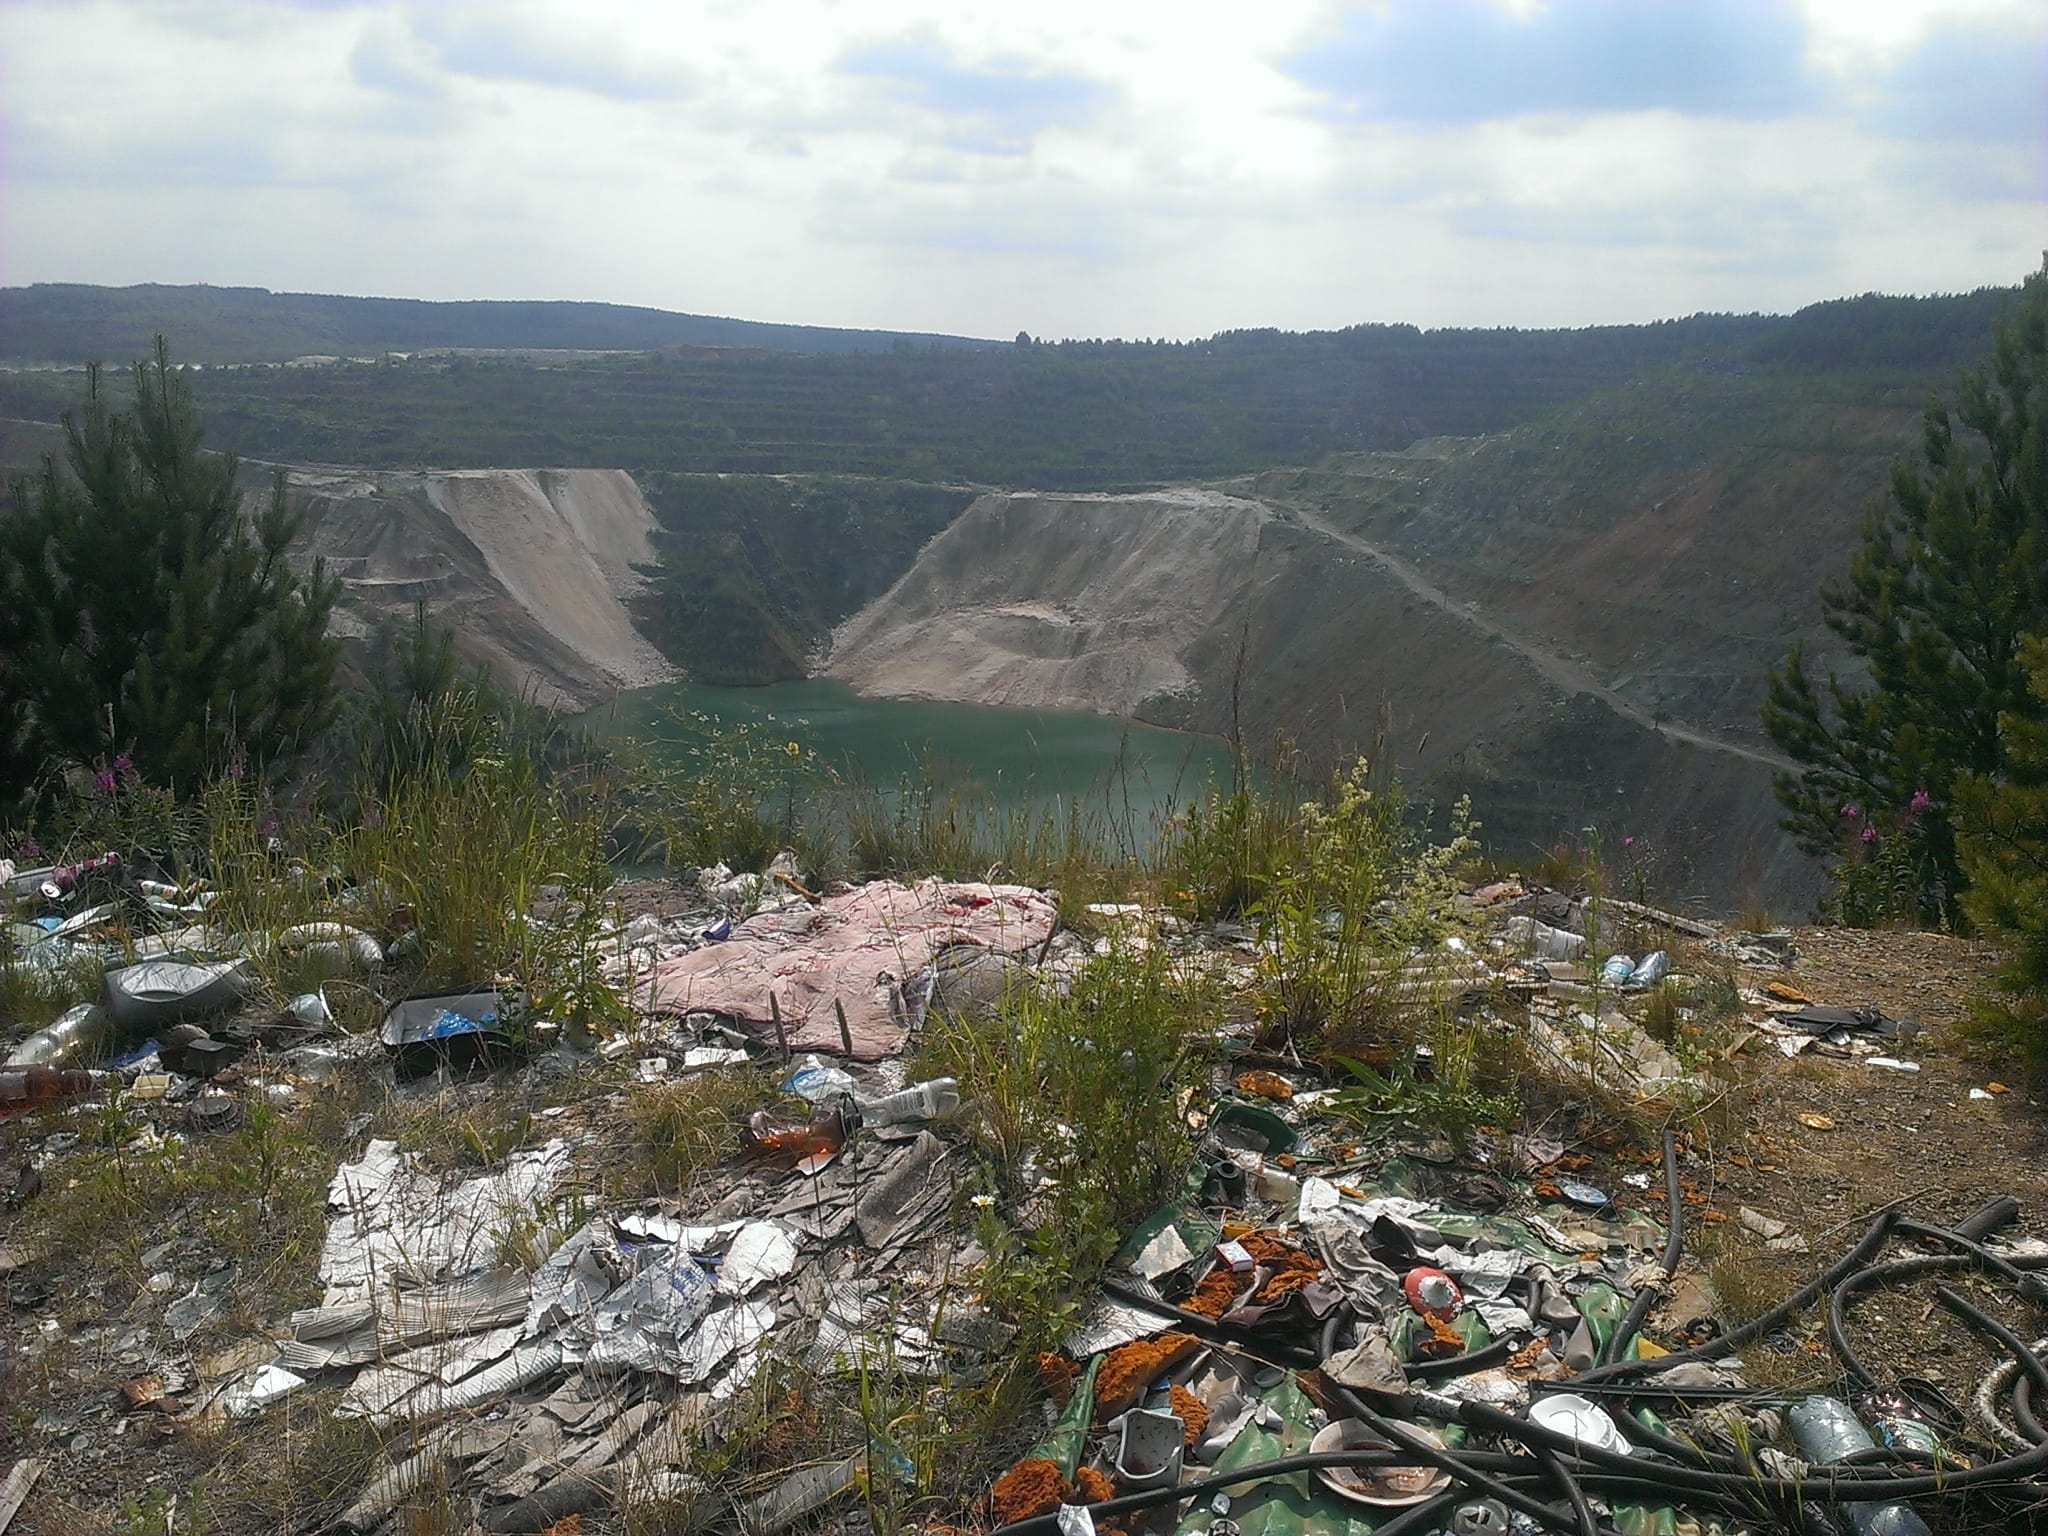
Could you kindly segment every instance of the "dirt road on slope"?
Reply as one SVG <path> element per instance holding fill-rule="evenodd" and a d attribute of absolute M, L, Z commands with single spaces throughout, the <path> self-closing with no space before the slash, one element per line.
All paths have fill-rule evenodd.
<path fill-rule="evenodd" d="M 1366 557 L 1420 598 L 1515 652 L 1554 686 L 1567 694 L 1588 694 L 1631 722 L 1666 738 L 1753 761 L 1775 769 L 1797 772 L 1797 764 L 1777 753 L 1730 742 L 1695 727 L 1658 719 L 1652 711 L 1621 696 L 1603 683 L 1585 666 L 1547 649 L 1487 616 L 1477 605 L 1454 599 L 1408 562 L 1367 541 L 1334 526 L 1317 513 L 1297 504 L 1286 504 L 1285 514 L 1325 537 Z"/>

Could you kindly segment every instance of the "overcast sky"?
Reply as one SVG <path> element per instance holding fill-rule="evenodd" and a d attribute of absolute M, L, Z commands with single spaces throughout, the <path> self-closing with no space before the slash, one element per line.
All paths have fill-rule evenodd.
<path fill-rule="evenodd" d="M 1234 326 L 1332 327 L 1361 321 L 1541 325 L 1640 320 L 1707 310 L 1783 310 L 1843 293 L 1950 291 L 2019 280 L 2048 246 L 2048 0 L 1171 0 L 954 0 L 495 0 L 472 4 L 259 0 L 0 1 L 0 281 L 200 282 L 400 296 L 598 299 L 749 318 L 979 334 L 1195 336 Z"/>

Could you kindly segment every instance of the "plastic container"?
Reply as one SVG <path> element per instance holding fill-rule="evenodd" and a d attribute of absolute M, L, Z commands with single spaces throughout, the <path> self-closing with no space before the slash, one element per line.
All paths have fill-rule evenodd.
<path fill-rule="evenodd" d="M 1171 1485 L 1179 1481 L 1184 1451 L 1185 1429 L 1179 1417 L 1167 1410 L 1131 1409 L 1119 1418 L 1113 1442 L 1115 1484 L 1121 1493 Z"/>
<path fill-rule="evenodd" d="M 1818 1465 L 1840 1462 L 1858 1452 L 1874 1449 L 1875 1441 L 1847 1403 L 1832 1397 L 1814 1395 L 1792 1406 L 1785 1417 L 1795 1443 L 1808 1461 Z M 1843 1505 L 1843 1513 L 1859 1536 L 1932 1536 L 1928 1526 L 1911 1507 L 1902 1503 L 1849 1502 Z"/>
<path fill-rule="evenodd" d="M 1583 935 L 1553 927 L 1533 917 L 1518 915 L 1508 919 L 1503 932 L 1510 943 L 1529 952 L 1536 958 L 1557 961 L 1574 961 L 1583 955 L 1586 940 Z"/>
<path fill-rule="evenodd" d="M 918 1084 L 878 1099 L 856 1099 L 863 1124 L 885 1125 L 920 1119 L 942 1119 L 957 1113 L 961 1104 L 957 1081 L 947 1076 Z"/>
<path fill-rule="evenodd" d="M 94 1003 L 84 1003 L 73 1007 L 48 1026 L 29 1035 L 17 1043 L 4 1064 L 7 1069 L 35 1065 L 58 1066 L 91 1054 L 106 1038 L 108 1023 L 107 1015 Z"/>
<path fill-rule="evenodd" d="M 1622 986 L 1628 984 L 1635 970 L 1634 962 L 1628 955 L 1616 954 L 1611 956 L 1604 962 L 1601 972 L 1601 981 L 1608 986 Z"/>
<path fill-rule="evenodd" d="M 1656 950 L 1645 956 L 1634 968 L 1627 984 L 1632 988 L 1646 989 L 1659 983 L 1669 973 L 1670 961 L 1666 951 Z"/>

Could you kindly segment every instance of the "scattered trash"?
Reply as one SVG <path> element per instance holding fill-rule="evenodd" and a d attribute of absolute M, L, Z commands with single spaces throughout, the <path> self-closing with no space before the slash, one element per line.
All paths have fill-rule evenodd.
<path fill-rule="evenodd" d="M 1235 1085 L 1240 1092 L 1282 1102 L 1291 1099 L 1295 1092 L 1293 1084 L 1279 1074 L 1262 1070 L 1240 1072 L 1235 1079 Z"/>
<path fill-rule="evenodd" d="M 39 1064 L 0 1069 L 0 1122 L 69 1100 L 94 1096 L 104 1091 L 112 1080 L 110 1074 L 88 1070 L 55 1068 Z"/>
<path fill-rule="evenodd" d="M 279 948 L 307 959 L 323 961 L 338 969 L 349 967 L 365 971 L 376 971 L 384 966 L 387 958 L 382 947 L 373 936 L 359 929 L 335 922 L 312 922 L 289 927 L 277 935 Z"/>
<path fill-rule="evenodd" d="M 52 1023 L 18 1041 L 4 1063 L 8 1068 L 34 1065 L 59 1066 L 95 1051 L 103 1042 L 107 1032 L 108 1016 L 98 1003 L 82 1003 L 68 1010 Z"/>
<path fill-rule="evenodd" d="M 946 947 L 963 943 L 1011 954 L 1040 949 L 1052 934 L 1057 909 L 1045 894 L 1027 887 L 932 880 L 913 885 L 879 880 L 813 905 L 763 912 L 738 925 L 725 943 L 660 960 L 638 995 L 643 1010 L 654 1014 L 709 1010 L 750 1025 L 759 1034 L 780 1014 L 788 1049 L 842 1051 L 867 1062 L 897 1053 L 929 999 L 934 958 Z"/>
<path fill-rule="evenodd" d="M 1606 1411 L 1582 1395 L 1568 1392 L 1544 1393 L 1531 1403 L 1528 1413 L 1530 1422 L 1564 1435 L 1576 1443 L 1623 1455 L 1631 1454 L 1633 1448 Z"/>
<path fill-rule="evenodd" d="M 1906 1073 L 1918 1073 L 1921 1069 L 1920 1064 L 1886 1056 L 1871 1056 L 1864 1059 L 1868 1065 Z"/>
<path fill-rule="evenodd" d="M 0 1480 L 0 1536 L 4 1536 L 15 1515 L 46 1468 L 47 1463 L 41 1460 L 25 1458 L 14 1463 L 5 1478 Z"/>
<path fill-rule="evenodd" d="M 116 1028 L 133 1033 L 227 1011 L 252 993 L 257 985 L 256 975 L 244 958 L 199 964 L 157 959 L 107 972 L 103 978 L 103 1004 Z"/>
<path fill-rule="evenodd" d="M 1320 1467 L 1317 1474 L 1324 1485 L 1343 1497 L 1364 1504 L 1383 1507 L 1402 1507 L 1421 1503 L 1442 1492 L 1450 1483 L 1449 1473 L 1428 1465 L 1382 1465 L 1350 1467 Z M 1337 1419 L 1316 1432 L 1309 1444 L 1310 1454 L 1367 1450 L 1396 1453 L 1399 1447 L 1357 1419 Z M 1411 1431 L 1419 1442 L 1442 1448 L 1442 1436 L 1418 1426 Z"/>
<path fill-rule="evenodd" d="M 1538 958 L 1556 961 L 1575 961 L 1583 955 L 1586 942 L 1585 935 L 1554 927 L 1533 917 L 1517 916 L 1508 919 L 1502 931 L 1504 939 L 1511 945 Z"/>
<path fill-rule="evenodd" d="M 334 1023 L 334 1017 L 323 990 L 299 995 L 293 998 L 287 1006 L 287 1014 L 298 1023 L 315 1029 L 329 1027 Z"/>
<path fill-rule="evenodd" d="M 518 1045 L 507 1018 L 511 1004 L 495 990 L 409 998 L 397 1003 L 385 1014 L 378 1037 L 394 1060 L 394 1069 L 401 1080 L 424 1076 L 444 1066 L 454 1071 L 501 1062 L 517 1053 Z"/>
<path fill-rule="evenodd" d="M 248 1380 L 231 1385 L 221 1398 L 223 1411 L 230 1417 L 245 1417 L 305 1385 L 306 1378 L 273 1364 L 260 1367 Z"/>
<path fill-rule="evenodd" d="M 847 1134 L 846 1114 L 839 1108 L 821 1109 L 808 1123 L 777 1117 L 766 1109 L 755 1111 L 746 1122 L 743 1139 L 746 1150 L 754 1155 L 774 1159 L 785 1159 L 800 1172 L 813 1176 L 829 1166 L 845 1145 Z"/>

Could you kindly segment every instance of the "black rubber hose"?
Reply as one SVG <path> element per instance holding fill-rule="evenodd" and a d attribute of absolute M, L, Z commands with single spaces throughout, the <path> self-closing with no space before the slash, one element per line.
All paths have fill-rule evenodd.
<path fill-rule="evenodd" d="M 1337 1352 L 1337 1337 L 1344 1319 L 1353 1310 L 1347 1300 L 1334 1309 L 1320 1329 L 1318 1352 L 1322 1360 L 1326 1361 Z"/>
<path fill-rule="evenodd" d="M 1692 1349 L 1650 1359 L 1623 1360 L 1596 1366 L 1576 1379 L 1581 1383 L 1606 1380 L 1647 1370 L 1662 1370 L 1686 1363 L 1719 1359 L 1780 1326 L 1788 1317 L 1811 1304 L 1815 1298 L 1839 1285 L 1845 1277 L 1863 1267 L 1890 1237 L 1897 1213 L 1888 1211 L 1880 1214 L 1856 1245 L 1826 1271 L 1771 1310 L 1744 1325 Z"/>
<path fill-rule="evenodd" d="M 2024 1437 L 2038 1444 L 2048 1439 L 2048 1435 L 2034 1411 L 2032 1399 L 2032 1381 L 2022 1373 L 2015 1381 L 2012 1390 L 2011 1405 L 2014 1419 Z"/>
<path fill-rule="evenodd" d="M 1897 1227 L 1898 1235 L 1944 1244 L 1970 1256 L 1978 1267 L 2007 1281 L 2025 1297 L 2038 1303 L 2048 1300 L 2048 1280 L 2027 1273 L 2008 1260 L 1991 1252 L 1976 1241 L 1952 1230 L 1902 1218 Z"/>
<path fill-rule="evenodd" d="M 1562 1458 L 1554 1451 L 1542 1446 L 1535 1451 L 1536 1458 L 1544 1467 L 1550 1478 L 1565 1496 L 1573 1512 L 1577 1525 L 1578 1536 L 1599 1536 L 1598 1523 L 1584 1491 Z"/>
<path fill-rule="evenodd" d="M 1934 1292 L 1938 1301 L 1967 1324 L 2004 1348 L 2014 1359 L 2027 1380 L 2036 1389 L 2048 1393 L 2048 1369 L 2022 1339 L 1999 1321 L 1947 1286 L 1937 1286 Z"/>
<path fill-rule="evenodd" d="M 1970 1215 L 1948 1227 L 1949 1232 L 1973 1242 L 1980 1242 L 2017 1219 L 2020 1209 L 2018 1201 L 2009 1194 L 1995 1197 Z"/>
<path fill-rule="evenodd" d="M 1683 1253 L 1683 1193 L 1680 1181 L 1674 1130 L 1667 1129 L 1664 1134 L 1662 1148 L 1667 1206 L 1667 1237 L 1660 1260 L 1660 1267 L 1667 1282 L 1676 1273 Z M 1620 1324 L 1600 1350 L 1596 1364 L 1607 1365 L 1618 1359 L 1639 1330 L 1658 1294 L 1653 1287 L 1643 1286 Z"/>
<path fill-rule="evenodd" d="M 1410 1439 L 1402 1432 L 1407 1426 L 1376 1411 L 1354 1392 L 1333 1383 L 1329 1389 L 1346 1410 L 1415 1459 L 1423 1460 L 1449 1473 L 1455 1479 L 1497 1499 L 1563 1536 L 1579 1536 L 1575 1516 L 1534 1498 L 1448 1450 Z M 1596 1529 L 1595 1536 L 1606 1536 Z"/>
<path fill-rule="evenodd" d="M 1880 1385 L 1882 1378 L 1868 1367 L 1855 1350 L 1848 1336 L 1847 1314 L 1857 1295 L 1862 1291 L 1935 1273 L 1952 1273 L 1979 1266 L 1978 1256 L 1965 1244 L 1962 1251 L 1952 1254 L 1923 1254 L 1869 1266 L 1845 1278 L 1831 1295 L 1828 1306 L 1827 1329 L 1831 1345 L 1850 1377 L 1867 1385 Z M 2000 1259 L 1992 1272 L 2003 1277 L 2008 1270 L 2033 1283 L 2038 1277 Z M 2035 1259 L 2029 1262 L 2037 1267 L 2043 1260 Z M 1954 1234 L 1940 1233 L 1945 1238 Z"/>
<path fill-rule="evenodd" d="M 1488 1368 L 1507 1359 L 1515 1350 L 1510 1339 L 1501 1339 L 1479 1349 L 1460 1355 L 1420 1361 L 1405 1365 L 1404 1370 L 1411 1379 L 1430 1380 L 1445 1376 L 1460 1376 Z"/>

